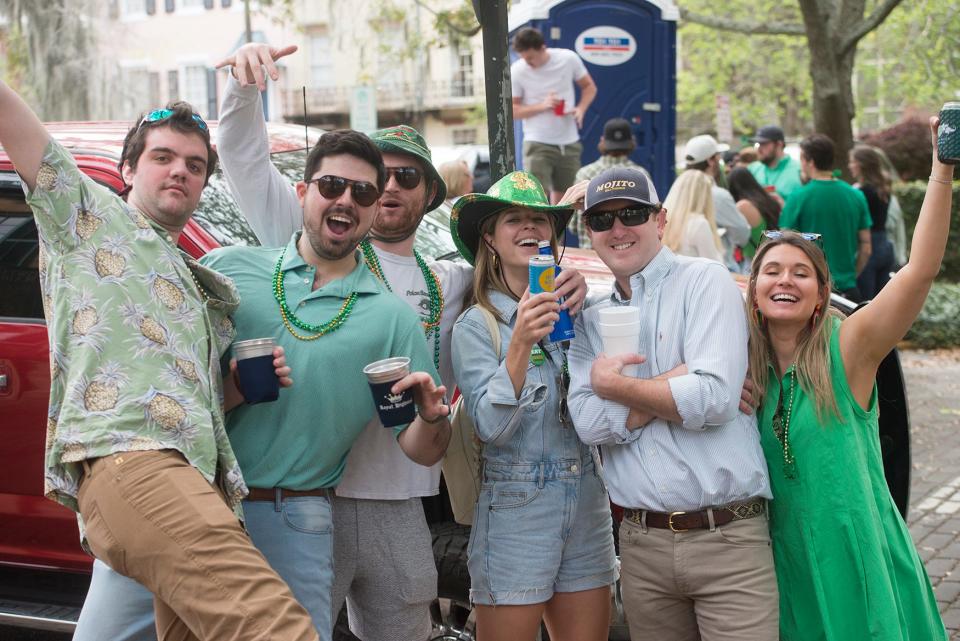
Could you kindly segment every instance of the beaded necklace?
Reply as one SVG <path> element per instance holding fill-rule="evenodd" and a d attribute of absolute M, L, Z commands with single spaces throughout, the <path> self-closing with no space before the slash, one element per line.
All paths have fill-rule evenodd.
<path fill-rule="evenodd" d="M 273 276 L 273 293 L 280 307 L 281 317 L 286 328 L 295 338 L 305 341 L 315 340 L 326 334 L 334 331 L 343 325 L 349 316 L 359 296 L 356 292 L 351 293 L 344 301 L 336 316 L 325 323 L 318 325 L 309 324 L 299 319 L 289 307 L 287 303 L 283 281 L 282 266 L 287 247 L 284 247 L 276 264 Z M 306 336 L 298 333 L 293 326 L 308 332 L 316 332 L 311 336 Z"/>
<path fill-rule="evenodd" d="M 430 313 L 428 317 L 421 317 L 421 321 L 426 338 L 433 337 L 434 349 L 434 365 L 439 371 L 440 337 L 440 322 L 444 306 L 444 301 L 442 287 L 436 273 L 431 270 L 418 251 L 414 249 L 413 252 L 415 260 L 423 275 L 427 288 L 430 301 Z M 393 292 L 392 288 L 385 276 L 379 258 L 369 240 L 365 239 L 359 244 L 367 266 L 376 278 L 382 281 L 389 291 Z"/>
<path fill-rule="evenodd" d="M 790 390 L 785 413 L 784 409 L 782 387 L 780 400 L 772 421 L 773 431 L 779 442 L 783 453 L 784 471 L 787 478 L 796 478 L 795 460 L 789 440 L 789 431 L 796 384 L 796 374 L 789 371 L 783 377 L 784 384 L 790 376 Z"/>

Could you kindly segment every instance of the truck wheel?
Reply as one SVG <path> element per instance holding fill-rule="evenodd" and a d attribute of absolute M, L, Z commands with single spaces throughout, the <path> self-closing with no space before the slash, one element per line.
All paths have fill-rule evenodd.
<path fill-rule="evenodd" d="M 431 525 L 434 557 L 438 572 L 438 601 L 431 606 L 431 614 L 433 621 L 433 632 L 430 641 L 472 641 L 475 637 L 475 620 L 470 616 L 472 610 L 469 599 L 470 579 L 467 567 L 467 549 L 470 533 L 470 527 L 447 521 Z"/>

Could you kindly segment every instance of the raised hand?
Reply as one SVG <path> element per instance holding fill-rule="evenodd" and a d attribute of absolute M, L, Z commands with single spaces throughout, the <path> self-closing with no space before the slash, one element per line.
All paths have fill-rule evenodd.
<path fill-rule="evenodd" d="M 585 278 L 578 270 L 570 268 L 564 268 L 556 278 L 555 284 L 557 296 L 566 298 L 561 308 L 569 310 L 573 314 L 577 314 L 580 310 L 585 302 L 588 291 L 588 287 Z"/>
<path fill-rule="evenodd" d="M 232 66 L 234 75 L 241 86 L 256 84 L 259 90 L 263 91 L 266 87 L 266 78 L 264 74 L 264 68 L 271 79 L 275 81 L 279 78 L 279 72 L 274 61 L 294 53 L 298 48 L 295 44 L 284 47 L 272 47 L 263 43 L 248 43 L 237 49 L 234 54 L 218 62 L 214 67 L 218 69 L 228 66 Z"/>
<path fill-rule="evenodd" d="M 517 318 L 511 340 L 511 344 L 515 343 L 528 352 L 533 345 L 550 333 L 559 317 L 559 307 L 557 292 L 544 292 L 531 296 L 528 288 L 518 303 Z"/>

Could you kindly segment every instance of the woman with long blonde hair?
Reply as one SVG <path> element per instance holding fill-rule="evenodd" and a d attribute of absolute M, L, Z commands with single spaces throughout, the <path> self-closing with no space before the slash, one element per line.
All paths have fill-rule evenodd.
<path fill-rule="evenodd" d="M 601 478 L 596 449 L 580 441 L 566 408 L 567 373 L 565 345 L 546 340 L 558 316 L 559 305 L 553 293 L 530 293 L 528 285 L 529 258 L 538 254 L 539 241 L 549 241 L 556 256 L 557 238 L 563 234 L 574 208 L 550 203 L 537 178 L 525 171 L 509 173 L 483 194 L 468 194 L 456 202 L 451 217 L 451 234 L 464 259 L 475 265 L 474 304 L 461 315 L 454 328 L 452 354 L 457 381 L 483 447 L 482 479 L 468 550 L 468 567 L 480 641 L 534 641 L 542 620 L 555 641 L 605 641 L 609 635 L 610 587 L 616 579 L 610 508 Z"/>
<path fill-rule="evenodd" d="M 713 180 L 704 172 L 693 169 L 687 169 L 675 180 L 663 204 L 667 212 L 667 222 L 664 230 L 663 243 L 677 254 L 689 256 L 701 256 L 724 264 L 723 248 L 716 224 L 712 192 Z"/>
<path fill-rule="evenodd" d="M 931 118 L 932 172 L 913 238 L 910 261 L 869 304 L 846 319 L 829 308 L 831 285 L 828 266 L 816 235 L 774 230 L 757 250 L 747 292 L 750 370 L 760 402 L 758 421 L 774 499 L 770 504 L 770 527 L 780 595 L 780 635 L 785 641 L 871 639 L 876 641 L 943 640 L 947 638 L 930 583 L 907 528 L 886 486 L 879 440 L 876 377 L 880 363 L 904 335 L 920 312 L 943 257 L 950 223 L 953 167 L 937 161 L 936 118 Z"/>

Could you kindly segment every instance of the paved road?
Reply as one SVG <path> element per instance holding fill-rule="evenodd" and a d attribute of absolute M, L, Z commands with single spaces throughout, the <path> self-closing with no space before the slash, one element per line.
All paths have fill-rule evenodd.
<path fill-rule="evenodd" d="M 912 425 L 913 466 L 911 486 L 911 507 L 908 518 L 911 533 L 930 576 L 945 624 L 949 630 L 951 640 L 960 640 L 960 350 L 946 351 L 904 351 L 901 356 L 906 378 Z"/>
<path fill-rule="evenodd" d="M 911 508 L 908 518 L 910 530 L 932 581 L 944 620 L 952 641 L 960 641 L 960 350 L 945 351 L 903 351 L 901 356 L 906 378 L 912 425 L 913 467 L 911 487 Z M 66 635 L 26 632 L 0 627 L 0 641 L 67 641 L 70 637 Z"/>

